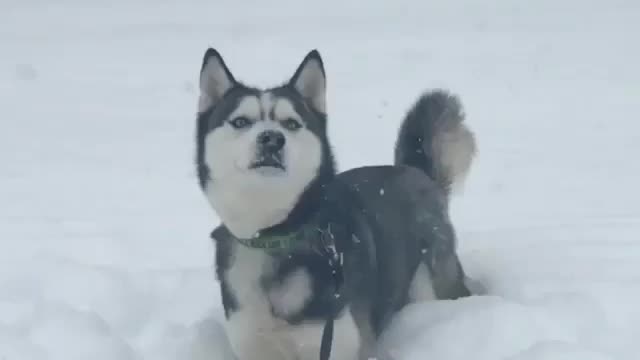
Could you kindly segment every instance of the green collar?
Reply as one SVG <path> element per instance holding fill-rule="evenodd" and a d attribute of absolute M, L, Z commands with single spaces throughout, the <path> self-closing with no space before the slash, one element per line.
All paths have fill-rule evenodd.
<path fill-rule="evenodd" d="M 253 238 L 247 239 L 236 238 L 239 243 L 246 247 L 256 249 L 264 250 L 268 252 L 279 252 L 292 249 L 298 241 L 299 236 L 298 231 L 283 235 L 279 235 L 263 236 L 259 235 Z"/>
<path fill-rule="evenodd" d="M 309 224 L 304 224 L 296 230 L 282 235 L 263 235 L 259 233 L 252 238 L 246 239 L 235 238 L 242 245 L 249 248 L 263 250 L 271 254 L 286 253 L 296 248 L 305 247 L 314 247 L 314 240 L 323 233 L 316 226 L 312 226 Z"/>

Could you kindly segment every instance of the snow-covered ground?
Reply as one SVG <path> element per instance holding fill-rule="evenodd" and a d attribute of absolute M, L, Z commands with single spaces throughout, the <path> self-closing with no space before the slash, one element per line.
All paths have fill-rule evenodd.
<path fill-rule="evenodd" d="M 213 249 L 206 235 L 218 222 L 197 188 L 192 161 L 197 78 L 202 54 L 209 44 L 219 49 L 236 75 L 260 86 L 285 80 L 310 48 L 319 48 L 325 60 L 329 84 L 330 130 L 341 168 L 391 162 L 397 124 L 406 108 L 423 88 L 444 87 L 460 94 L 480 144 L 480 154 L 463 194 L 454 200 L 453 216 L 459 232 L 461 255 L 469 274 L 487 284 L 490 295 L 457 301 L 414 305 L 404 310 L 386 339 L 400 359 L 573 360 L 640 359 L 640 160 L 640 46 L 640 3 L 634 0 L 446 1 L 195 1 L 160 1 L 2 0 L 0 12 L 0 360 L 226 359 L 227 349 L 221 324 L 222 314 L 212 270 Z"/>

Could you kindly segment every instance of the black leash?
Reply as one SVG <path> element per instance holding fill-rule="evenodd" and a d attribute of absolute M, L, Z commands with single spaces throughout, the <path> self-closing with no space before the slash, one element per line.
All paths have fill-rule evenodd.
<path fill-rule="evenodd" d="M 320 349 L 320 360 L 329 360 L 331 354 L 334 329 L 334 322 L 337 310 L 335 304 L 341 295 L 340 292 L 344 280 L 343 277 L 342 265 L 343 260 L 342 255 L 337 253 L 335 245 L 334 236 L 329 225 L 326 232 L 323 232 L 321 237 L 323 245 L 323 251 L 328 260 L 334 286 L 333 297 L 330 310 L 325 322 L 322 335 Z"/>
<path fill-rule="evenodd" d="M 329 316 L 326 321 L 323 331 L 322 336 L 320 351 L 320 360 L 329 360 L 331 352 L 333 336 L 334 321 L 333 316 Z"/>

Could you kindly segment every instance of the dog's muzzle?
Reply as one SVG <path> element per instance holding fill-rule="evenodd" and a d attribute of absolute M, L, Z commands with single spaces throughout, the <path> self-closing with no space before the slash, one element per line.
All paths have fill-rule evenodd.
<path fill-rule="evenodd" d="M 251 164 L 250 168 L 254 169 L 263 168 L 273 168 L 285 170 L 285 167 L 283 163 L 283 151 L 286 140 L 284 135 L 282 132 L 273 130 L 268 130 L 261 133 L 257 136 L 257 153 L 256 160 Z"/>

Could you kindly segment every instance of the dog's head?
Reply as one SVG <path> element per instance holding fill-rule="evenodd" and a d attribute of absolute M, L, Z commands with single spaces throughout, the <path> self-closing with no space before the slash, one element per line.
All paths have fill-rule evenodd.
<path fill-rule="evenodd" d="M 198 107 L 197 144 L 197 162 L 200 184 L 223 222 L 237 235 L 241 231 L 234 231 L 233 222 L 253 222 L 246 217 L 262 218 L 257 224 L 248 228 L 271 226 L 270 222 L 283 220 L 305 190 L 321 173 L 334 172 L 326 131 L 326 79 L 321 55 L 315 49 L 307 55 L 286 84 L 264 90 L 248 86 L 236 80 L 216 50 L 210 49 L 205 53 L 200 74 L 200 95 Z M 253 211 L 262 213 L 249 214 Z"/>

